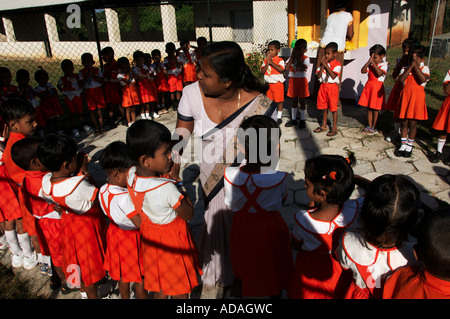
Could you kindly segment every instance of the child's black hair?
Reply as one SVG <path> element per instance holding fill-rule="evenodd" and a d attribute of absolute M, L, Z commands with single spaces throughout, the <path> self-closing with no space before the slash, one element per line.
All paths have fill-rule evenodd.
<path fill-rule="evenodd" d="M 89 59 L 89 61 L 93 61 L 94 59 L 93 60 L 93 55 L 91 53 L 87 52 L 85 53 L 83 53 L 81 57 L 81 61 L 83 61 Z"/>
<path fill-rule="evenodd" d="M 307 41 L 305 39 L 301 38 L 302 39 L 297 39 L 295 43 L 294 48 L 298 46 L 298 47 L 302 47 L 306 49 L 307 47 Z"/>
<path fill-rule="evenodd" d="M 269 46 L 273 46 L 277 49 L 280 49 L 281 47 L 280 41 L 276 40 L 273 40 L 268 43 L 268 48 Z"/>
<path fill-rule="evenodd" d="M 35 72 L 34 77 L 35 81 L 39 83 L 40 79 L 45 76 L 48 78 L 49 76 L 47 72 L 48 71 L 45 71 L 40 65 L 39 67 L 40 69 Z"/>
<path fill-rule="evenodd" d="M 428 50 L 427 47 L 424 46 L 418 43 L 417 43 L 410 48 L 410 52 L 411 52 L 421 58 L 424 58 L 427 53 Z"/>
<path fill-rule="evenodd" d="M 326 195 L 326 202 L 329 204 L 333 204 L 342 205 L 347 200 L 348 200 L 355 188 L 354 175 L 352 167 L 356 162 L 356 160 L 353 153 L 350 153 L 347 158 L 339 155 L 320 155 L 320 156 L 308 159 L 305 163 L 305 178 L 307 178 L 313 186 L 313 190 L 315 194 L 320 194 L 323 190 Z"/>
<path fill-rule="evenodd" d="M 139 58 L 144 58 L 144 54 L 143 51 L 137 50 L 133 53 L 133 59 L 135 60 Z"/>
<path fill-rule="evenodd" d="M 101 51 L 101 55 L 107 55 L 114 56 L 114 49 L 111 47 L 110 46 L 103 48 Z"/>
<path fill-rule="evenodd" d="M 9 68 L 5 67 L 0 67 L 0 74 L 7 74 L 11 75 L 11 72 Z"/>
<path fill-rule="evenodd" d="M 383 46 L 379 44 L 376 44 L 369 49 L 369 53 L 370 55 L 374 54 L 381 55 L 386 55 L 386 51 L 384 47 Z"/>
<path fill-rule="evenodd" d="M 409 49 L 416 44 L 419 43 L 418 39 L 416 38 L 410 37 L 406 39 L 402 42 L 402 48 L 404 49 L 408 48 Z"/>
<path fill-rule="evenodd" d="M 403 175 L 397 175 L 385 174 L 374 179 L 369 185 L 360 215 L 362 240 L 380 248 L 384 244 L 392 244 L 397 246 L 407 239 L 410 233 L 416 225 L 418 220 L 418 209 L 420 206 L 419 191 L 413 182 L 409 180 Z"/>
<path fill-rule="evenodd" d="M 245 149 L 245 157 L 248 163 L 258 163 L 265 166 L 276 164 L 269 161 L 274 156 L 275 148 L 279 143 L 281 135 L 281 130 L 277 122 L 270 117 L 265 115 L 255 115 L 246 119 L 240 124 L 237 136 L 239 143 L 243 145 Z M 268 158 L 269 162 L 262 160 L 262 156 Z M 255 137 L 253 138 L 252 130 L 255 134 Z M 261 144 L 265 141 L 265 144 Z M 278 154 L 276 154 L 276 155 L 278 159 Z"/>
<path fill-rule="evenodd" d="M 189 44 L 191 42 L 189 40 L 185 39 L 181 39 L 180 42 L 180 46 L 182 46 L 186 44 Z"/>
<path fill-rule="evenodd" d="M 127 130 L 126 137 L 126 142 L 130 159 L 136 163 L 139 163 L 139 158 L 143 155 L 154 157 L 155 153 L 161 145 L 163 143 L 170 143 L 172 139 L 171 134 L 168 128 L 162 124 L 151 120 L 138 120 L 131 125 Z"/>
<path fill-rule="evenodd" d="M 38 158 L 37 151 L 39 145 L 41 141 L 41 138 L 34 136 L 30 136 L 32 137 L 27 137 L 19 140 L 12 145 L 11 152 L 11 157 L 14 163 L 25 171 L 29 170 L 31 161 L 36 158 Z"/>
<path fill-rule="evenodd" d="M 176 51 L 176 47 L 174 43 L 172 42 L 168 42 L 167 44 L 166 42 L 165 48 L 166 52 L 171 51 Z"/>
<path fill-rule="evenodd" d="M 127 170 L 132 166 L 132 162 L 128 156 L 128 150 L 127 146 L 124 142 L 120 141 L 114 141 L 106 146 L 103 151 L 99 158 L 99 162 L 101 166 L 104 170 L 108 170 L 117 169 L 121 171 Z"/>
<path fill-rule="evenodd" d="M 54 134 L 47 134 L 43 139 L 38 148 L 38 157 L 40 161 L 49 171 L 54 172 L 60 170 L 64 162 L 71 161 L 78 151 L 77 143 L 70 137 L 64 135 Z"/>
<path fill-rule="evenodd" d="M 156 56 L 161 56 L 161 51 L 157 49 L 155 49 L 151 51 L 151 54 L 152 58 Z"/>
<path fill-rule="evenodd" d="M 328 43 L 325 47 L 325 50 L 330 49 L 331 49 L 333 53 L 334 53 L 338 51 L 338 47 L 337 43 L 333 42 Z"/>
<path fill-rule="evenodd" d="M 130 62 L 128 58 L 126 57 L 120 57 L 117 61 L 117 63 L 118 65 L 122 65 L 127 64 L 125 65 L 130 65 Z"/>
<path fill-rule="evenodd" d="M 206 46 L 207 42 L 207 38 L 203 36 L 199 37 L 198 37 L 196 41 L 198 43 L 203 42 Z"/>
<path fill-rule="evenodd" d="M 30 74 L 28 70 L 24 69 L 20 69 L 16 71 L 16 80 L 27 78 L 31 77 L 30 76 Z"/>
<path fill-rule="evenodd" d="M 28 101 L 20 98 L 10 98 L 4 102 L 0 108 L 0 115 L 4 122 L 8 124 L 14 120 L 19 120 L 23 118 L 27 115 L 35 115 L 36 113 L 35 109 L 32 104 Z"/>
<path fill-rule="evenodd" d="M 74 62 L 69 59 L 64 59 L 61 63 L 61 68 L 63 71 L 68 67 L 74 67 L 73 63 Z"/>
<path fill-rule="evenodd" d="M 417 245 L 415 248 L 419 258 L 422 262 L 426 270 L 427 270 L 432 274 L 439 277 L 450 279 L 450 225 L 450 205 L 425 214 L 418 226 L 417 231 Z"/>

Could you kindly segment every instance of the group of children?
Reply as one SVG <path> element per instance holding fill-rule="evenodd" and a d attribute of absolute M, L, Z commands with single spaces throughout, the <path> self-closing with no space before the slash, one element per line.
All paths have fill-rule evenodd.
<path fill-rule="evenodd" d="M 367 108 L 367 126 L 363 129 L 363 133 L 371 135 L 378 133 L 376 127 L 380 111 L 385 110 L 392 111 L 395 121 L 394 133 L 400 137 L 400 145 L 393 153 L 398 157 L 411 157 L 413 146 L 417 132 L 417 122 L 428 119 L 424 88 L 430 77 L 430 70 L 425 64 L 425 57 L 427 49 L 414 38 L 408 38 L 402 44 L 403 53 L 393 70 L 392 76 L 396 81 L 387 101 L 385 95 L 384 82 L 388 73 L 389 63 L 385 61 L 386 51 L 382 45 L 376 44 L 369 49 L 369 60 L 361 67 L 361 73 L 369 75 L 357 104 Z M 291 112 L 291 118 L 284 126 L 289 127 L 296 125 L 301 129 L 305 127 L 305 98 L 309 97 L 307 71 L 311 63 L 309 58 L 305 54 L 307 50 L 307 42 L 303 39 L 297 39 L 290 57 L 286 62 L 278 55 L 280 51 L 280 41 L 271 41 L 268 45 L 268 54 L 261 67 L 261 72 L 269 86 L 267 97 L 278 104 L 278 124 L 282 124 L 282 113 L 283 107 L 285 74 L 289 76 L 287 95 L 292 99 Z M 342 65 L 336 60 L 337 50 L 337 44 L 331 41 L 324 49 L 324 55 L 321 60 L 317 62 L 317 68 L 315 72 L 320 84 L 316 101 L 317 109 L 323 112 L 322 125 L 315 129 L 315 133 L 327 131 L 327 136 L 335 136 L 337 132 L 337 112 L 339 100 L 339 88 Z M 450 162 L 449 157 L 443 158 L 442 153 L 447 135 L 450 131 L 450 98 L 445 100 L 432 126 L 438 133 L 437 151 L 429 161 L 436 163 L 442 160 L 447 166 Z M 444 80 L 444 91 L 448 96 L 450 87 L 450 70 Z M 333 119 L 330 131 L 327 126 L 328 110 L 332 113 Z M 297 122 L 297 113 L 300 104 L 300 120 Z M 388 135 L 387 140 L 391 141 L 392 137 Z"/>
<path fill-rule="evenodd" d="M 87 123 L 83 115 L 83 97 L 86 102 L 95 134 L 103 133 L 105 129 L 104 111 L 107 110 L 111 125 L 118 117 L 122 117 L 122 123 L 130 126 L 136 119 L 136 109 L 139 108 L 141 118 L 159 118 L 161 114 L 168 113 L 165 103 L 166 94 L 170 94 L 172 108 L 176 110 L 184 86 L 196 81 L 196 69 L 201 58 L 201 53 L 207 43 L 206 37 L 199 37 L 194 51 L 187 40 L 180 40 L 180 48 L 177 49 L 174 43 L 166 43 L 166 50 L 167 56 L 163 58 L 160 51 L 156 49 L 149 53 L 145 53 L 139 50 L 135 51 L 131 62 L 127 57 L 121 57 L 116 61 L 113 47 L 106 47 L 101 50 L 101 57 L 104 63 L 102 69 L 95 67 L 95 61 L 91 53 L 84 53 L 81 57 L 81 63 L 83 67 L 79 72 L 75 73 L 73 60 L 65 59 L 60 63 L 63 74 L 55 86 L 49 82 L 49 74 L 41 68 L 33 75 L 38 86 L 32 87 L 30 83 L 30 73 L 25 69 L 21 69 L 16 72 L 16 78 L 17 86 L 12 84 L 12 75 L 9 69 L 5 67 L 0 67 L 0 103 L 12 97 L 21 97 L 31 102 L 35 107 L 37 112 L 36 119 L 42 136 L 46 127 L 47 132 L 55 132 L 62 133 L 61 126 L 59 122 L 63 109 L 58 96 L 59 92 L 63 94 L 65 103 L 70 115 L 70 121 L 73 137 L 79 137 L 81 128 L 88 134 L 93 130 Z"/>

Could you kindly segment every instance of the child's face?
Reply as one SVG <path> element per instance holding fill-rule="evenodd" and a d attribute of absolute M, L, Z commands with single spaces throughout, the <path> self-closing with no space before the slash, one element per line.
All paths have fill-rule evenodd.
<path fill-rule="evenodd" d="M 201 50 L 205 48 L 207 44 L 206 42 L 201 40 L 202 41 L 197 41 L 197 47 Z"/>
<path fill-rule="evenodd" d="M 305 177 L 305 180 L 306 194 L 310 200 L 314 201 L 316 203 L 322 202 L 323 201 L 323 197 L 318 194 L 317 195 L 314 191 L 314 187 L 310 180 L 309 179 Z"/>
<path fill-rule="evenodd" d="M 85 68 L 89 68 L 93 66 L 95 63 L 93 59 L 88 58 L 84 58 L 83 60 L 82 58 L 82 64 Z"/>
<path fill-rule="evenodd" d="M 374 63 L 378 64 L 379 63 L 383 62 L 383 60 L 385 56 L 383 53 L 383 55 L 377 54 L 376 53 L 373 55 L 373 59 Z"/>
<path fill-rule="evenodd" d="M 5 72 L 0 74 L 0 84 L 3 86 L 8 86 L 10 85 L 12 80 L 12 76 L 11 73 Z"/>
<path fill-rule="evenodd" d="M 278 55 L 278 54 L 280 51 L 281 50 L 276 47 L 272 45 L 271 45 L 269 46 L 268 47 L 268 55 L 274 56 Z"/>
<path fill-rule="evenodd" d="M 28 85 L 30 81 L 30 77 L 28 76 L 23 76 L 16 79 L 16 80 L 19 86 L 24 86 Z"/>
<path fill-rule="evenodd" d="M 108 174 L 108 182 L 112 184 L 117 185 L 121 187 L 126 188 L 127 186 L 127 176 L 128 170 L 114 169 Z"/>
<path fill-rule="evenodd" d="M 64 66 L 63 70 L 64 74 L 72 74 L 74 71 L 74 66 L 72 65 L 68 65 Z"/>
<path fill-rule="evenodd" d="M 140 66 L 144 64 L 144 57 L 139 57 L 135 59 L 135 61 L 136 65 Z"/>
<path fill-rule="evenodd" d="M 332 61 L 336 58 L 337 54 L 337 52 L 333 52 L 333 50 L 331 49 L 325 49 L 325 53 L 324 55 L 327 61 L 327 62 L 331 62 Z"/>
<path fill-rule="evenodd" d="M 17 120 L 12 121 L 10 124 L 11 131 L 13 132 L 22 134 L 26 136 L 30 136 L 34 134 L 35 130 L 36 130 L 37 124 L 35 120 L 35 114 L 28 114 L 23 117 Z"/>
<path fill-rule="evenodd" d="M 38 80 L 39 81 L 37 81 L 39 85 L 44 86 L 48 83 L 49 78 L 48 75 L 44 74 L 42 74 Z"/>
<path fill-rule="evenodd" d="M 409 53 L 409 49 L 411 49 L 407 46 L 402 48 L 403 55 L 408 55 Z"/>
<path fill-rule="evenodd" d="M 153 55 L 152 57 L 155 62 L 160 62 L 161 60 L 161 55 L 157 54 L 158 55 Z"/>
<path fill-rule="evenodd" d="M 162 143 L 159 148 L 155 151 L 154 157 L 147 157 L 147 163 L 146 167 L 153 172 L 160 174 L 164 174 L 169 172 L 173 163 L 171 155 L 171 143 Z"/>
<path fill-rule="evenodd" d="M 297 45 L 297 42 L 294 48 L 294 51 L 298 52 L 300 54 L 304 54 L 307 50 L 305 46 L 300 44 Z"/>
<path fill-rule="evenodd" d="M 166 54 L 167 52 L 168 56 L 174 56 L 175 54 L 175 50 L 171 48 L 167 49 L 166 50 Z"/>
<path fill-rule="evenodd" d="M 119 69 L 124 73 L 129 73 L 131 68 L 129 64 L 125 63 L 121 63 L 120 65 L 119 63 Z"/>
<path fill-rule="evenodd" d="M 106 63 L 108 63 L 112 61 L 113 60 L 113 56 L 110 54 L 102 54 L 102 56 L 101 56 L 103 61 Z"/>

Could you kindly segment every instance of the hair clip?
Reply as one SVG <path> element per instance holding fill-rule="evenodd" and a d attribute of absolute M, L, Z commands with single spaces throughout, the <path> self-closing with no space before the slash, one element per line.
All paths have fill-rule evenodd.
<path fill-rule="evenodd" d="M 336 180 L 336 174 L 338 174 L 334 171 L 332 171 L 329 175 L 331 179 Z"/>
<path fill-rule="evenodd" d="M 350 163 L 351 165 L 351 162 L 349 158 L 347 157 L 345 158 L 349 165 Z"/>

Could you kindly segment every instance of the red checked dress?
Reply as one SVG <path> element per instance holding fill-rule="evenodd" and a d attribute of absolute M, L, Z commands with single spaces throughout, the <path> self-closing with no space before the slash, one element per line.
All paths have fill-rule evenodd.
<path fill-rule="evenodd" d="M 389 62 L 382 62 L 377 65 L 383 73 L 379 78 L 375 74 L 374 67 L 371 65 L 367 68 L 368 72 L 368 80 L 365 85 L 360 97 L 358 104 L 367 107 L 371 109 L 378 110 L 385 109 L 385 96 L 384 81 L 386 77 L 388 70 Z"/>
<path fill-rule="evenodd" d="M 127 185 L 132 201 L 142 220 L 140 231 L 144 269 L 144 288 L 149 291 L 161 291 L 165 295 L 177 295 L 190 293 L 194 287 L 198 285 L 197 275 L 202 273 L 198 260 L 198 251 L 191 233 L 188 223 L 177 215 L 175 210 L 180 204 L 184 197 L 178 190 L 173 180 L 160 177 L 140 177 L 136 175 L 136 167 L 131 167 L 128 174 Z"/>
<path fill-rule="evenodd" d="M 99 199 L 103 211 L 108 217 L 110 221 L 107 234 L 107 247 L 105 257 L 104 268 L 114 280 L 126 282 L 142 282 L 143 270 L 143 265 L 141 251 L 140 232 L 133 224 L 130 219 L 138 214 L 132 202 L 127 189 L 114 185 L 108 184 L 104 184 L 100 189 Z"/>
<path fill-rule="evenodd" d="M 238 167 L 230 167 L 225 169 L 225 203 L 234 213 L 230 235 L 230 252 L 232 265 L 235 276 L 242 280 L 242 295 L 248 297 L 259 297 L 279 295 L 283 289 L 288 289 L 294 267 L 293 255 L 291 249 L 290 234 L 286 223 L 279 212 L 287 195 L 287 188 L 286 173 L 271 170 L 268 174 L 250 174 L 243 171 Z"/>
<path fill-rule="evenodd" d="M 438 113 L 432 126 L 434 130 L 443 131 L 449 133 L 450 133 L 450 95 L 447 95 L 447 96 L 442 104 Z M 448 84 L 450 81 L 450 70 L 448 70 L 446 76 L 444 79 L 443 84 L 444 85 Z"/>

